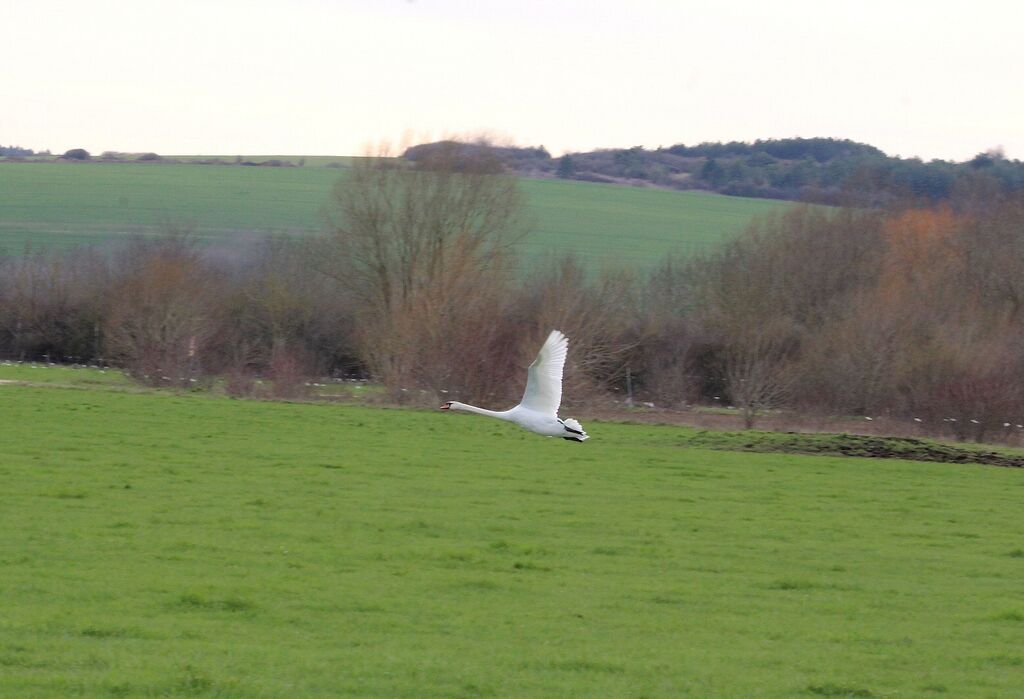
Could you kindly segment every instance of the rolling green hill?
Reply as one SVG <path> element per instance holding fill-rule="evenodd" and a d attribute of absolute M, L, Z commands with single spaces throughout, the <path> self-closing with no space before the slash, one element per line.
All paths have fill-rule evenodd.
<path fill-rule="evenodd" d="M 593 438 L 583 445 L 541 438 L 477 416 L 130 392 L 104 373 L 91 390 L 0 384 L 0 529 L 0 693 L 7 699 L 23 697 L 724 697 L 1020 697 L 1024 612 L 1019 586 L 1024 567 L 1024 524 L 1018 516 L 1024 471 L 963 464 L 711 451 L 686 446 L 691 429 L 584 422 Z"/>
<path fill-rule="evenodd" d="M 19 252 L 26 246 L 69 246 L 133 234 L 152 234 L 170 226 L 190 227 L 203 240 L 226 240 L 264 233 L 307 234 L 323 229 L 332 186 L 345 171 L 317 160 L 308 167 L 252 167 L 216 165 L 132 163 L 28 163 L 0 162 L 0 245 L 10 252 Z M 649 265 L 670 251 L 688 254 L 715 244 L 741 230 L 754 215 L 782 207 L 781 202 L 589 183 L 526 179 L 522 181 L 535 227 L 523 245 L 524 254 L 534 258 L 572 252 L 593 265 Z"/>

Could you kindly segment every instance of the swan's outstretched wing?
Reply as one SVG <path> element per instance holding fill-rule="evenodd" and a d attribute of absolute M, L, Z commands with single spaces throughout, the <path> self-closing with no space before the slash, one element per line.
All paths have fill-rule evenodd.
<path fill-rule="evenodd" d="M 554 330 L 549 335 L 539 352 L 537 357 L 528 370 L 528 379 L 526 389 L 520 405 L 525 408 L 556 417 L 560 405 L 563 369 L 568 349 L 568 339 L 560 331 Z"/>

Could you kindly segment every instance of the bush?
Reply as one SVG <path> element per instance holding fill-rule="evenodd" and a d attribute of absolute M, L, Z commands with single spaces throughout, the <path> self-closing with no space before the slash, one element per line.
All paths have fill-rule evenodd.
<path fill-rule="evenodd" d="M 545 335 L 555 327 L 569 335 L 572 349 L 564 372 L 567 400 L 606 400 L 630 384 L 636 399 L 671 406 L 729 396 L 750 425 L 765 408 L 801 409 L 804 413 L 918 418 L 922 429 L 951 431 L 959 438 L 1006 437 L 1024 413 L 1024 215 L 1024 197 L 1005 194 L 985 205 L 980 188 L 963 199 L 963 208 L 908 208 L 886 212 L 802 206 L 758 220 L 743 236 L 708 255 L 680 263 L 670 259 L 644 278 L 620 272 L 595 273 L 569 257 L 536 266 L 531 275 L 520 275 L 510 249 L 521 222 L 516 184 L 461 159 L 456 170 L 436 160 L 397 168 L 367 159 L 338 189 L 336 229 L 318 241 L 270 240 L 243 247 L 194 247 L 185 233 L 113 246 L 0 258 L 0 355 L 21 359 L 119 363 L 140 380 L 156 385 L 196 386 L 212 375 L 226 376 L 230 394 L 301 398 L 312 375 L 371 377 L 385 384 L 394 401 L 425 401 L 436 394 L 490 405 L 512 404 L 522 393 L 524 373 Z"/>
<path fill-rule="evenodd" d="M 66 151 L 61 157 L 61 159 L 81 161 L 86 161 L 91 159 L 91 156 L 87 150 L 79 148 Z"/>

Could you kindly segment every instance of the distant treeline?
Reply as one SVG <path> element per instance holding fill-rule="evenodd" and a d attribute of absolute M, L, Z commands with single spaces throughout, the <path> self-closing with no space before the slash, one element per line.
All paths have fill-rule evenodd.
<path fill-rule="evenodd" d="M 275 159 L 247 160 L 238 155 L 229 160 L 217 157 L 199 159 L 191 158 L 183 160 L 171 157 L 162 156 L 154 152 L 134 153 L 126 153 L 114 151 L 104 151 L 98 158 L 84 149 L 78 148 L 68 150 L 59 156 L 59 160 L 70 161 L 93 161 L 97 160 L 110 163 L 125 162 L 137 162 L 171 164 L 185 163 L 195 165 L 233 165 L 267 167 L 293 167 L 297 164 L 287 160 Z M 304 158 L 298 158 L 298 166 L 304 165 Z"/>
<path fill-rule="evenodd" d="M 49 151 L 36 152 L 29 148 L 22 148 L 24 147 L 9 145 L 11 146 L 0 146 L 0 157 L 22 157 L 36 155 L 50 155 Z"/>
<path fill-rule="evenodd" d="M 684 144 L 650 150 L 641 147 L 575 152 L 554 159 L 544 147 L 498 147 L 485 143 L 443 141 L 408 147 L 403 157 L 413 164 L 440 150 L 457 150 L 464 157 L 478 158 L 485 152 L 498 160 L 506 172 L 529 177 L 547 177 L 603 183 L 647 185 L 686 190 L 706 190 L 728 195 L 854 206 L 883 207 L 912 200 L 923 206 L 947 201 L 958 207 L 962 200 L 1024 190 L 1024 161 L 1008 159 L 1000 149 L 991 149 L 963 162 L 890 157 L 874 146 L 845 139 L 823 138 L 760 139 L 752 142 L 707 142 L 689 146 Z M 78 147 L 59 155 L 62 161 L 83 161 L 176 163 L 180 160 L 151 153 L 122 153 L 107 151 L 96 157 Z M 305 160 L 249 159 L 237 158 L 185 159 L 180 163 L 282 167 L 305 166 Z M 17 158 L 49 154 L 16 146 L 0 147 L 0 157 Z M 326 167 L 340 167 L 341 163 L 330 163 Z"/>
<path fill-rule="evenodd" d="M 192 157 L 180 158 L 162 156 L 154 152 L 131 153 L 114 151 L 105 151 L 97 156 L 82 148 L 73 148 L 55 156 L 48 150 L 36 151 L 18 146 L 0 146 L 0 158 L 17 160 L 31 156 L 50 156 L 59 161 L 80 162 L 131 163 L 135 162 L 169 164 L 216 165 L 235 165 L 259 167 L 303 167 L 306 163 L 305 157 L 297 157 L 294 161 L 274 158 L 247 159 L 242 156 L 199 158 Z M 343 164 L 339 161 L 328 163 L 324 167 L 341 168 Z"/>
<path fill-rule="evenodd" d="M 635 398 L 668 407 L 697 403 L 733 404 L 752 425 L 764 410 L 782 408 L 809 415 L 886 416 L 962 438 L 1009 437 L 1024 430 L 1024 192 L 964 198 L 958 206 L 909 203 L 885 209 L 796 206 L 780 215 L 760 219 L 740 238 L 696 260 L 668 258 L 652 272 L 590 274 L 571 258 L 549 260 L 524 278 L 513 258 L 514 243 L 527 225 L 516 179 L 496 173 L 500 161 L 492 152 L 473 157 L 454 147 L 423 154 L 411 168 L 395 160 L 362 160 L 337 184 L 329 229 L 314 239 L 269 240 L 261 246 L 197 247 L 184 235 L 137 240 L 126 245 L 0 257 L 0 357 L 115 363 L 149 384 L 189 386 L 223 376 L 234 394 L 252 393 L 257 375 L 269 380 L 277 395 L 296 395 L 311 376 L 365 376 L 383 384 L 392 400 L 432 402 L 442 396 L 501 406 L 515 401 L 522 388 L 522 373 L 545 334 L 556 327 L 571 337 L 566 399 L 599 405 L 633 390 Z"/>
<path fill-rule="evenodd" d="M 1018 191 L 1024 188 L 1024 161 L 1007 159 L 998 149 L 982 153 L 967 162 L 957 163 L 949 161 L 891 157 L 871 145 L 835 138 L 793 138 L 674 146 L 649 150 L 639 147 L 571 153 L 555 159 L 543 148 L 499 148 L 495 151 L 508 169 L 518 174 L 599 182 L 645 184 L 682 189 L 703 189 L 731 195 L 862 206 L 883 206 L 913 198 L 924 204 L 942 202 L 973 195 L 978 190 Z M 442 142 L 409 147 L 404 156 L 413 161 L 448 142 Z M 470 143 L 459 147 L 470 150 L 486 147 Z"/>

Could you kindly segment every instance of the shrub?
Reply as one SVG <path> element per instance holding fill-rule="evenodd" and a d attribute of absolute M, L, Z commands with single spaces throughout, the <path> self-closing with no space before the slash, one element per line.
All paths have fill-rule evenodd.
<path fill-rule="evenodd" d="M 63 159 L 81 161 L 91 160 L 91 156 L 87 150 L 79 148 L 66 151 L 61 157 Z"/>

